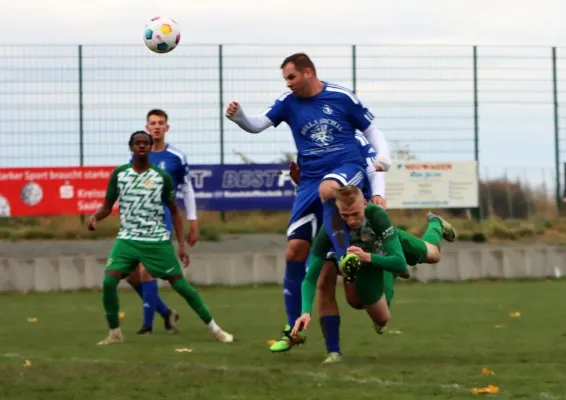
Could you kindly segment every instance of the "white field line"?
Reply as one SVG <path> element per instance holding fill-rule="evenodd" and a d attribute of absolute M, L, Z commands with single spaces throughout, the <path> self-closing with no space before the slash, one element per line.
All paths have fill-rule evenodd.
<path fill-rule="evenodd" d="M 284 373 L 301 377 L 309 377 L 316 381 L 340 381 L 346 383 L 381 386 L 388 387 L 405 387 L 410 388 L 412 385 L 406 382 L 385 380 L 377 377 L 361 377 L 343 374 L 337 375 L 332 375 L 322 371 L 318 372 L 296 372 L 292 370 L 288 370 Z M 222 365 L 209 365 L 197 363 L 183 362 L 179 362 L 172 364 L 181 367 L 187 367 L 193 369 L 216 372 L 233 373 L 249 372 L 250 373 L 264 373 L 269 371 L 269 368 L 263 368 L 251 365 L 244 365 L 240 364 L 236 366 Z M 52 362 L 69 361 L 79 363 L 87 363 L 95 364 L 106 363 L 125 364 L 127 361 L 111 359 L 91 359 L 79 358 L 57 359 L 41 356 L 25 356 L 18 353 L 5 353 L 0 355 L 5 358 L 15 358 L 23 360 L 30 360 L 33 368 L 33 360 Z M 444 391 L 449 392 L 466 392 L 470 393 L 471 389 L 465 388 L 457 384 L 447 384 L 438 386 Z"/>

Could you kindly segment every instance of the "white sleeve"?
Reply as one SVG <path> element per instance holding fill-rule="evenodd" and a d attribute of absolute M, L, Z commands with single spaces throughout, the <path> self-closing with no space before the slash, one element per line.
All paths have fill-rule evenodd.
<path fill-rule="evenodd" d="M 246 116 L 241 106 L 239 106 L 238 110 L 231 116 L 226 115 L 228 119 L 234 122 L 244 130 L 250 133 L 259 133 L 273 125 L 272 121 L 265 115 L 263 114 L 258 115 Z"/>
<path fill-rule="evenodd" d="M 184 203 L 188 220 L 192 221 L 197 219 L 196 206 L 196 199 L 194 190 L 192 184 L 190 180 L 182 185 L 182 190 Z"/>
<path fill-rule="evenodd" d="M 380 196 L 385 200 L 385 181 L 384 172 L 379 172 L 375 170 L 375 165 L 371 164 L 373 165 L 369 165 L 366 169 L 368 177 L 369 183 L 370 181 L 371 193 L 372 197 L 375 196 Z"/>
<path fill-rule="evenodd" d="M 377 127 L 373 121 L 370 125 L 363 133 L 366 138 L 372 147 L 378 154 L 375 161 L 375 165 L 381 167 L 384 171 L 388 171 L 392 164 L 391 156 L 389 148 L 387 143 L 383 134 Z"/>

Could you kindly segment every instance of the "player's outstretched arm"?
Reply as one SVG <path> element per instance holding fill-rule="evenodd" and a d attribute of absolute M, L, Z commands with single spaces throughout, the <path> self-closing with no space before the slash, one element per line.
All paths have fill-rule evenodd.
<path fill-rule="evenodd" d="M 183 182 L 181 186 L 184 204 L 187 216 L 187 220 L 189 221 L 189 230 L 187 238 L 187 242 L 190 248 L 195 245 L 199 238 L 199 232 L 197 216 L 196 198 L 193 186 L 191 181 L 188 162 L 186 156 L 184 156 L 182 168 L 180 174 L 180 182 Z"/>
<path fill-rule="evenodd" d="M 273 122 L 265 115 L 255 115 L 247 116 L 244 112 L 241 106 L 238 102 L 232 101 L 226 110 L 226 117 L 235 123 L 241 128 L 246 131 L 250 133 L 259 133 L 263 131 L 271 126 L 273 126 Z"/>
<path fill-rule="evenodd" d="M 189 266 L 189 257 L 185 250 L 183 226 L 181 215 L 177 206 L 175 188 L 171 176 L 163 170 L 162 176 L 163 178 L 162 201 L 166 204 L 170 211 L 173 225 L 178 246 L 177 253 L 184 267 Z"/>
<path fill-rule="evenodd" d="M 317 281 L 325 262 L 325 258 L 313 252 L 310 257 L 307 272 L 301 286 L 301 296 L 302 300 L 301 313 L 301 317 L 297 319 L 291 333 L 294 336 L 299 330 L 303 329 L 307 330 L 310 322 L 312 311 L 312 306 L 316 293 L 316 289 Z"/>
<path fill-rule="evenodd" d="M 95 213 L 90 216 L 88 222 L 88 226 L 89 230 L 94 231 L 97 222 L 102 220 L 106 218 L 111 214 L 112 210 L 114 204 L 118 198 L 118 189 L 117 182 L 118 168 L 113 170 L 113 171 L 109 180 L 105 197 L 103 204 Z"/>
<path fill-rule="evenodd" d="M 375 165 L 380 168 L 381 171 L 388 171 L 392 164 L 391 156 L 389 147 L 385 138 L 382 132 L 376 125 L 373 120 L 368 127 L 363 131 L 364 136 L 365 136 L 370 144 L 375 150 L 377 153 L 375 160 Z"/>
<path fill-rule="evenodd" d="M 113 206 L 115 201 L 112 201 L 108 199 L 105 199 L 103 205 L 99 208 L 98 208 L 96 212 L 89 217 L 88 224 L 89 230 L 94 231 L 97 222 L 102 220 L 106 218 L 111 214 Z"/>
<path fill-rule="evenodd" d="M 189 264 L 189 256 L 186 252 L 184 242 L 184 238 L 182 218 L 176 203 L 175 200 L 168 200 L 166 203 L 171 213 L 172 221 L 175 232 L 176 238 L 178 245 L 178 255 L 184 267 L 187 267 Z"/>
<path fill-rule="evenodd" d="M 312 309 L 312 305 L 316 292 L 316 285 L 324 264 L 326 256 L 332 245 L 325 231 L 324 227 L 321 227 L 313 242 L 308 266 L 306 275 L 302 283 L 301 289 L 302 303 L 302 313 L 311 313 Z"/>

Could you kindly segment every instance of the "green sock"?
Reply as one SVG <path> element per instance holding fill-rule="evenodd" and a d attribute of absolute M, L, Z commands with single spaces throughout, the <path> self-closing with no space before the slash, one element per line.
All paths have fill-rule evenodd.
<path fill-rule="evenodd" d="M 442 225 L 439 219 L 430 219 L 427 229 L 421 239 L 431 244 L 439 248 L 440 248 L 440 244 L 442 239 Z"/>
<path fill-rule="evenodd" d="M 103 304 L 108 324 L 110 329 L 114 329 L 119 327 L 119 310 L 118 289 L 118 285 L 120 280 L 110 275 L 105 275 L 103 281 Z"/>
<path fill-rule="evenodd" d="M 203 322 L 207 324 L 212 320 L 212 316 L 210 312 L 199 294 L 195 288 L 184 278 L 183 278 L 176 281 L 172 286 L 173 289 L 186 300 L 191 308 L 196 312 Z"/>

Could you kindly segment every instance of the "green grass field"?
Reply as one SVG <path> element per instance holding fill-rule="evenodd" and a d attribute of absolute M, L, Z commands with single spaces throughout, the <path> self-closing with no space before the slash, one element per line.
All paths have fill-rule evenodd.
<path fill-rule="evenodd" d="M 344 303 L 341 287 L 338 292 L 342 314 L 342 348 L 345 358 L 341 365 L 322 366 L 324 348 L 316 317 L 305 345 L 286 354 L 270 354 L 266 341 L 276 337 L 284 319 L 281 289 L 277 287 L 241 288 L 203 288 L 201 292 L 221 326 L 235 334 L 237 341 L 231 344 L 216 343 L 197 318 L 174 292 L 162 290 L 163 299 L 182 313 L 179 335 L 165 334 L 158 316 L 153 337 L 134 335 L 141 322 L 141 303 L 133 292 L 121 292 L 122 326 L 127 342 L 106 347 L 95 346 L 107 333 L 101 305 L 101 294 L 96 292 L 44 294 L 0 294 L 0 399 L 20 400 L 45 399 L 200 399 L 344 399 L 351 395 L 358 399 L 471 399 L 480 397 L 471 390 L 492 385 L 499 387 L 499 393 L 486 396 L 501 399 L 566 399 L 566 333 L 565 281 L 541 281 L 536 282 L 489 282 L 446 284 L 398 284 L 394 300 L 390 330 L 399 332 L 377 336 L 363 311 L 350 310 Z M 482 375 L 482 368 L 492 369 L 495 375 Z M 175 352 L 186 347 L 193 352 Z M 510 317 L 513 312 L 521 312 L 519 317 Z M 32 316 L 37 322 L 27 322 Z"/>

